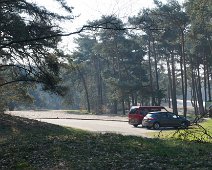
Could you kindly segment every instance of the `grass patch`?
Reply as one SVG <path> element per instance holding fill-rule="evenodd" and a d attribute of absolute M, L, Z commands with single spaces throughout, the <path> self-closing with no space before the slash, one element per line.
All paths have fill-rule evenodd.
<path fill-rule="evenodd" d="M 154 139 L 148 139 L 132 136 L 125 136 L 113 134 L 98 134 L 70 128 L 66 128 L 37 121 L 18 117 L 14 117 L 7 115 L 0 115 L 0 134 L 1 138 L 0 143 L 0 169 L 80 169 L 78 170 L 85 169 L 210 169 L 212 166 L 212 143 L 198 143 L 186 141 L 169 139 L 170 140 Z"/>
<path fill-rule="evenodd" d="M 170 138 L 187 140 L 188 141 L 201 142 L 205 143 L 204 142 L 212 143 L 212 119 L 205 119 L 200 123 L 196 125 L 195 124 L 188 128 L 188 129 L 169 130 L 165 130 L 158 132 L 154 133 L 150 133 L 148 134 L 152 137 L 166 138 L 166 139 Z"/>

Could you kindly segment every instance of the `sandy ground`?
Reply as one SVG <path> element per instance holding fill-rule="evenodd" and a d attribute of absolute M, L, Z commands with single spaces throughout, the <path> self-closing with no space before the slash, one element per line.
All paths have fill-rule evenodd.
<path fill-rule="evenodd" d="M 96 115 L 82 114 L 78 114 L 68 113 L 68 111 L 62 110 L 58 110 L 40 111 L 29 110 L 27 111 L 7 111 L 6 113 L 11 115 L 23 117 L 33 119 L 75 119 L 90 120 L 88 119 L 95 120 L 105 120 L 120 121 L 127 122 L 128 120 L 127 115 L 123 116 L 111 115 Z"/>

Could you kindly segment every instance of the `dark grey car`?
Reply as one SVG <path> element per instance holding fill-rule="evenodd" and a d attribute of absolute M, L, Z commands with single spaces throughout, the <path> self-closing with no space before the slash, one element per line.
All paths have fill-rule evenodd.
<path fill-rule="evenodd" d="M 177 115 L 171 112 L 149 112 L 144 118 L 142 122 L 142 126 L 145 127 L 149 128 L 148 129 L 152 128 L 155 129 L 159 129 L 161 127 L 171 127 L 180 128 L 178 127 L 184 128 L 188 128 L 186 127 L 190 126 L 190 121 L 183 117 Z"/>

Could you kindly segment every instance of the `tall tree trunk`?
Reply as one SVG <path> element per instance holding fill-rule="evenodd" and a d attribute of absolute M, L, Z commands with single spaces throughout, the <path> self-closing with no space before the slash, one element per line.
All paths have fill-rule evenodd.
<path fill-rule="evenodd" d="M 167 55 L 167 61 L 168 75 L 169 84 L 168 87 L 168 98 L 169 108 L 171 108 L 171 102 L 170 98 L 174 98 L 171 96 L 173 96 L 172 91 L 173 91 L 172 82 L 171 72 L 170 65 L 169 57 Z"/>
<path fill-rule="evenodd" d="M 148 56 L 149 70 L 149 74 L 150 78 L 149 76 L 150 82 L 150 86 L 151 92 L 152 92 L 154 91 L 153 86 L 152 71 L 151 56 L 151 43 L 149 38 L 148 43 Z M 154 99 L 153 93 L 151 93 L 151 105 L 154 105 L 155 103 L 155 97 Z"/>
<path fill-rule="evenodd" d="M 123 97 L 122 98 L 122 114 L 125 115 L 125 103 Z"/>
<path fill-rule="evenodd" d="M 180 67 L 181 81 L 181 89 L 183 100 L 185 95 L 184 92 L 184 76 L 183 72 L 184 74 L 183 69 L 183 59 L 181 54 L 180 59 Z"/>
<path fill-rule="evenodd" d="M 138 105 L 138 94 L 137 96 L 136 92 L 134 96 L 136 97 L 134 97 L 135 101 L 135 105 Z"/>
<path fill-rule="evenodd" d="M 174 55 L 172 52 L 171 56 L 172 70 L 172 102 L 173 112 L 176 114 L 178 114 L 177 104 L 176 91 L 176 85 L 175 70 L 175 64 Z"/>
<path fill-rule="evenodd" d="M 204 94 L 205 98 L 204 101 L 205 99 L 205 103 L 207 102 L 207 80 L 206 75 L 207 77 L 206 72 L 206 58 L 205 54 L 203 54 L 204 56 L 204 62 L 203 63 L 204 67 L 204 71 L 203 69 L 204 73 Z M 206 109 L 206 104 L 205 104 L 205 111 Z"/>
<path fill-rule="evenodd" d="M 159 79 L 158 75 L 157 62 L 157 57 L 155 43 L 155 42 L 153 37 L 153 46 L 154 60 L 155 69 L 156 83 L 156 93 L 160 92 L 159 91 Z M 160 104 L 159 103 L 158 94 L 157 97 L 156 105 Z"/>
<path fill-rule="evenodd" d="M 127 102 L 128 110 L 130 110 L 130 97 L 128 95 Z"/>
<path fill-rule="evenodd" d="M 191 77 L 192 75 L 192 85 L 191 90 L 192 88 L 191 93 L 191 103 L 194 108 L 195 114 L 196 115 L 198 115 L 197 99 L 197 88 L 196 84 L 197 86 L 195 72 L 193 67 L 193 63 L 191 61 L 191 67 L 192 73 Z"/>
<path fill-rule="evenodd" d="M 101 72 L 101 68 L 100 61 L 96 55 L 94 59 L 95 71 L 96 72 L 95 75 L 96 79 L 97 93 L 97 104 L 96 108 L 97 107 L 96 109 L 99 114 L 102 114 L 103 108 L 102 109 L 103 105 L 103 101 L 102 90 L 102 81 Z"/>
<path fill-rule="evenodd" d="M 113 114 L 117 114 L 118 112 L 118 104 L 117 100 L 114 100 L 113 104 L 113 108 L 112 112 Z"/>
<path fill-rule="evenodd" d="M 80 70 L 78 66 L 77 69 L 77 70 L 80 76 L 81 77 L 85 92 L 87 104 L 87 109 L 90 114 L 91 111 L 90 106 L 90 102 L 89 97 L 87 85 L 85 78 L 83 74 Z"/>
<path fill-rule="evenodd" d="M 210 80 L 210 75 L 209 71 L 208 60 L 206 63 L 206 73 L 207 77 L 208 89 L 208 100 L 211 101 L 212 101 L 211 95 L 211 91 Z"/>
<path fill-rule="evenodd" d="M 197 96 L 199 107 L 200 114 L 204 114 L 204 109 L 202 96 L 201 87 L 201 81 L 200 72 L 200 68 L 199 67 L 201 66 L 198 66 L 197 70 L 198 76 L 197 74 L 198 78 L 198 85 L 197 89 L 198 87 L 197 92 Z"/>
<path fill-rule="evenodd" d="M 132 106 L 136 105 L 135 104 L 135 100 L 133 92 L 131 95 L 132 102 Z"/>
<path fill-rule="evenodd" d="M 181 51 L 183 52 L 181 52 L 183 64 L 183 69 L 184 69 L 183 71 L 184 77 L 182 77 L 182 79 L 184 78 L 184 81 L 182 81 L 183 85 L 183 105 L 184 115 L 186 118 L 187 112 L 187 70 L 186 65 L 185 50 L 184 51 L 185 46 L 184 31 L 184 29 L 182 29 L 181 32 Z"/>

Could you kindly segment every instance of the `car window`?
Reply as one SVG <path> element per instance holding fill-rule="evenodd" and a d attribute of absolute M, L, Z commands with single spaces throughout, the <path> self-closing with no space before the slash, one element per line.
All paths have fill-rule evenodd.
<path fill-rule="evenodd" d="M 134 109 L 131 109 L 129 113 L 131 114 L 135 114 L 137 112 L 137 108 L 132 108 Z"/>
<path fill-rule="evenodd" d="M 159 114 L 157 113 L 151 113 L 153 112 L 149 113 L 145 116 L 151 118 L 155 118 L 159 116 Z"/>
<path fill-rule="evenodd" d="M 175 114 L 171 113 L 167 113 L 168 118 L 177 118 L 177 116 Z"/>
<path fill-rule="evenodd" d="M 173 118 L 178 118 L 178 116 L 177 115 L 173 115 Z"/>
<path fill-rule="evenodd" d="M 148 114 L 148 110 L 146 109 L 142 109 L 140 112 L 140 114 L 144 115 Z"/>
<path fill-rule="evenodd" d="M 167 118 L 167 113 L 162 112 L 161 114 L 160 112 L 160 117 L 163 118 Z"/>
<path fill-rule="evenodd" d="M 147 118 L 151 118 L 155 116 L 152 114 L 147 114 L 146 116 Z"/>

